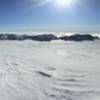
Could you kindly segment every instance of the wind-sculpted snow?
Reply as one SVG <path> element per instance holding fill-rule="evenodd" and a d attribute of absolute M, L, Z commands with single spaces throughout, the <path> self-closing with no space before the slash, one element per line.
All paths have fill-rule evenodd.
<path fill-rule="evenodd" d="M 75 34 L 70 36 L 65 36 L 57 37 L 56 35 L 50 34 L 35 35 L 24 35 L 10 34 L 0 34 L 0 40 L 22 40 L 20 41 L 25 40 L 31 40 L 44 42 L 47 41 L 57 40 L 72 41 L 93 41 L 97 39 L 99 39 L 99 37 L 93 36 L 89 34 L 85 34 L 83 35 L 79 34 Z"/>
<path fill-rule="evenodd" d="M 0 41 L 0 100 L 100 100 L 100 41 L 89 42 L 66 42 L 60 41 L 44 42 L 24 41 L 21 42 L 17 41 Z"/>

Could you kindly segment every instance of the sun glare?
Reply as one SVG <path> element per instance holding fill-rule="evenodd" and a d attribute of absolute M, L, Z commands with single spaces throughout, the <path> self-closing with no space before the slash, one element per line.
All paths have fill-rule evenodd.
<path fill-rule="evenodd" d="M 72 0 L 57 0 L 57 3 L 61 6 L 70 6 L 72 2 Z"/>

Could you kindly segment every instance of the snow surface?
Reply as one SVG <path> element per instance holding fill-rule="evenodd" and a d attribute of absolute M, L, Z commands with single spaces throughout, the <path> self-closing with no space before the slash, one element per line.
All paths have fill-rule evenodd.
<path fill-rule="evenodd" d="M 27 41 L 29 40 L 25 41 L 0 41 L 0 100 L 100 100 L 100 41 L 88 42 L 66 42 L 62 41 L 42 42 Z"/>

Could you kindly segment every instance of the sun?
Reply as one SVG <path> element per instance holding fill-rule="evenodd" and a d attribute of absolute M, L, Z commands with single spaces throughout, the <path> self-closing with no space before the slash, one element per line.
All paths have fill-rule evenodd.
<path fill-rule="evenodd" d="M 57 0 L 58 5 L 63 6 L 70 6 L 72 2 L 72 0 Z"/>

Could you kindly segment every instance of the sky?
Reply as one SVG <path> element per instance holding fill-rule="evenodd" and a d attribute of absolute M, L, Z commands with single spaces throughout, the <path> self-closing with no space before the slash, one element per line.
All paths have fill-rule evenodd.
<path fill-rule="evenodd" d="M 0 32 L 21 31 L 57 31 L 76 32 L 99 32 L 100 30 L 100 0 L 71 0 L 73 1 L 69 4 L 63 5 L 58 4 L 58 1 L 56 0 L 0 0 Z"/>

